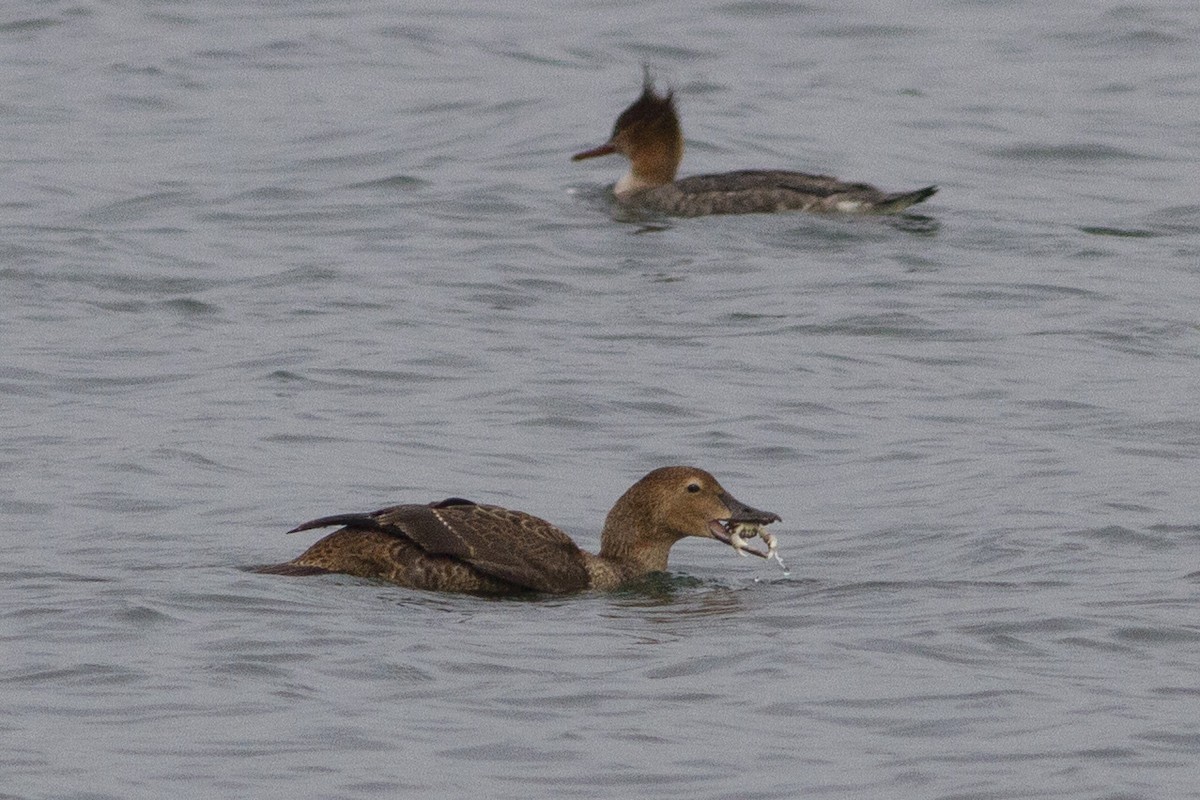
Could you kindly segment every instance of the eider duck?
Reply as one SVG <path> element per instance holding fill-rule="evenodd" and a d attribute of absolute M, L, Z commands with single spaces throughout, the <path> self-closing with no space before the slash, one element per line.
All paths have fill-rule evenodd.
<path fill-rule="evenodd" d="M 659 96 L 647 70 L 641 95 L 618 116 L 609 140 L 600 146 L 574 154 L 572 161 L 619 153 L 630 161 L 630 169 L 615 185 L 612 192 L 619 205 L 670 215 L 688 217 L 716 214 L 736 214 L 795 210 L 821 212 L 895 213 L 931 197 L 937 190 L 936 185 L 905 192 L 884 192 L 869 184 L 845 182 L 830 176 L 778 170 L 746 170 L 674 179 L 684 153 L 684 141 L 672 91 Z"/>
<path fill-rule="evenodd" d="M 563 594 L 587 590 L 610 590 L 648 573 L 667 570 L 669 548 L 683 537 L 713 538 L 743 552 L 768 555 L 744 546 L 741 534 L 762 534 L 774 553 L 774 539 L 759 527 L 781 520 L 778 515 L 749 507 L 732 497 L 711 474 L 695 467 L 673 466 L 652 470 L 625 492 L 608 513 L 603 530 L 599 556 L 583 551 L 559 528 L 531 514 L 454 498 L 424 505 L 397 505 L 369 513 L 328 516 L 303 523 L 288 533 L 342 525 L 290 562 L 257 568 L 257 572 L 286 575 L 337 573 L 382 580 L 417 589 L 499 595 L 532 592 Z"/>

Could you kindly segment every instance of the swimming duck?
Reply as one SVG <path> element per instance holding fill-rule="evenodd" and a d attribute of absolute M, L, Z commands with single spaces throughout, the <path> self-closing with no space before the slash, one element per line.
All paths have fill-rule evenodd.
<path fill-rule="evenodd" d="M 647 71 L 641 95 L 618 116 L 609 140 L 600 146 L 574 154 L 573 161 L 618 153 L 630 160 L 630 169 L 614 186 L 613 193 L 619 204 L 675 216 L 692 216 L 796 210 L 822 212 L 889 213 L 900 211 L 935 194 L 936 185 L 906 192 L 887 193 L 865 183 L 844 182 L 829 176 L 777 170 L 747 170 L 674 179 L 684 152 L 684 141 L 672 91 L 659 96 Z"/>
<path fill-rule="evenodd" d="M 602 532 L 599 556 L 583 551 L 559 528 L 531 514 L 454 498 L 424 505 L 398 505 L 369 513 L 328 516 L 303 523 L 288 533 L 342 525 L 292 561 L 258 568 L 258 572 L 289 575 L 336 573 L 386 580 L 410 588 L 498 595 L 527 592 L 566 593 L 587 590 L 610 590 L 648 573 L 666 570 L 670 546 L 684 537 L 710 538 L 763 557 L 768 555 L 745 546 L 740 534 L 780 520 L 779 515 L 750 508 L 733 498 L 711 474 L 695 467 L 673 466 L 652 470 L 625 492 L 609 512 Z"/>

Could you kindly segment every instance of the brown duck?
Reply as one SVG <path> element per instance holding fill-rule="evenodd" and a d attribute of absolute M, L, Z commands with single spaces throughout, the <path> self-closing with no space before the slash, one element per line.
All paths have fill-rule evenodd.
<path fill-rule="evenodd" d="M 575 161 L 611 154 L 623 154 L 630 162 L 629 171 L 614 184 L 613 193 L 618 204 L 664 214 L 688 217 L 705 215 L 774 212 L 789 210 L 852 213 L 895 213 L 932 196 L 937 190 L 936 185 L 903 192 L 884 192 L 869 184 L 843 181 L 830 176 L 779 170 L 747 170 L 675 179 L 684 151 L 684 140 L 672 92 L 659 96 L 647 71 L 641 95 L 618 116 L 609 140 L 602 145 L 573 155 Z"/>
<path fill-rule="evenodd" d="M 529 592 L 566 593 L 587 590 L 610 590 L 641 576 L 666 569 L 670 547 L 685 536 L 714 539 L 762 557 L 767 554 L 745 547 L 738 532 L 781 520 L 777 514 L 752 509 L 733 498 L 712 475 L 696 467 L 674 466 L 653 470 L 636 483 L 619 498 L 605 519 L 599 556 L 581 550 L 563 530 L 531 514 L 454 498 L 425 505 L 399 505 L 368 513 L 323 517 L 297 526 L 292 532 L 342 525 L 291 562 L 257 568 L 262 573 L 293 575 L 340 573 L 389 581 L 407 587 L 430 590 L 498 594 Z"/>

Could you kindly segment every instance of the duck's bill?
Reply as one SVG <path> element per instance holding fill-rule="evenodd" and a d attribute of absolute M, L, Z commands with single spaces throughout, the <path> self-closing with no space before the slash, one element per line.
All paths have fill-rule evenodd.
<path fill-rule="evenodd" d="M 610 143 L 606 143 L 598 147 L 580 152 L 573 155 L 571 161 L 577 161 L 602 156 L 609 155 L 615 153 L 616 149 L 614 145 Z"/>

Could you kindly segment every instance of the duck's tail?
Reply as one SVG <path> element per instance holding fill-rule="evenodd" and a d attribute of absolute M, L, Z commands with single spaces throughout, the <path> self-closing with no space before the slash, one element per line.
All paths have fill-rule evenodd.
<path fill-rule="evenodd" d="M 876 205 L 875 210 L 880 213 L 895 213 L 927 199 L 938 191 L 938 186 L 932 185 L 913 191 L 888 195 Z"/>
<path fill-rule="evenodd" d="M 329 574 L 330 570 L 319 567 L 297 564 L 292 561 L 279 564 L 261 565 L 248 568 L 248 571 L 260 574 L 295 576 L 309 576 L 323 574 Z"/>

